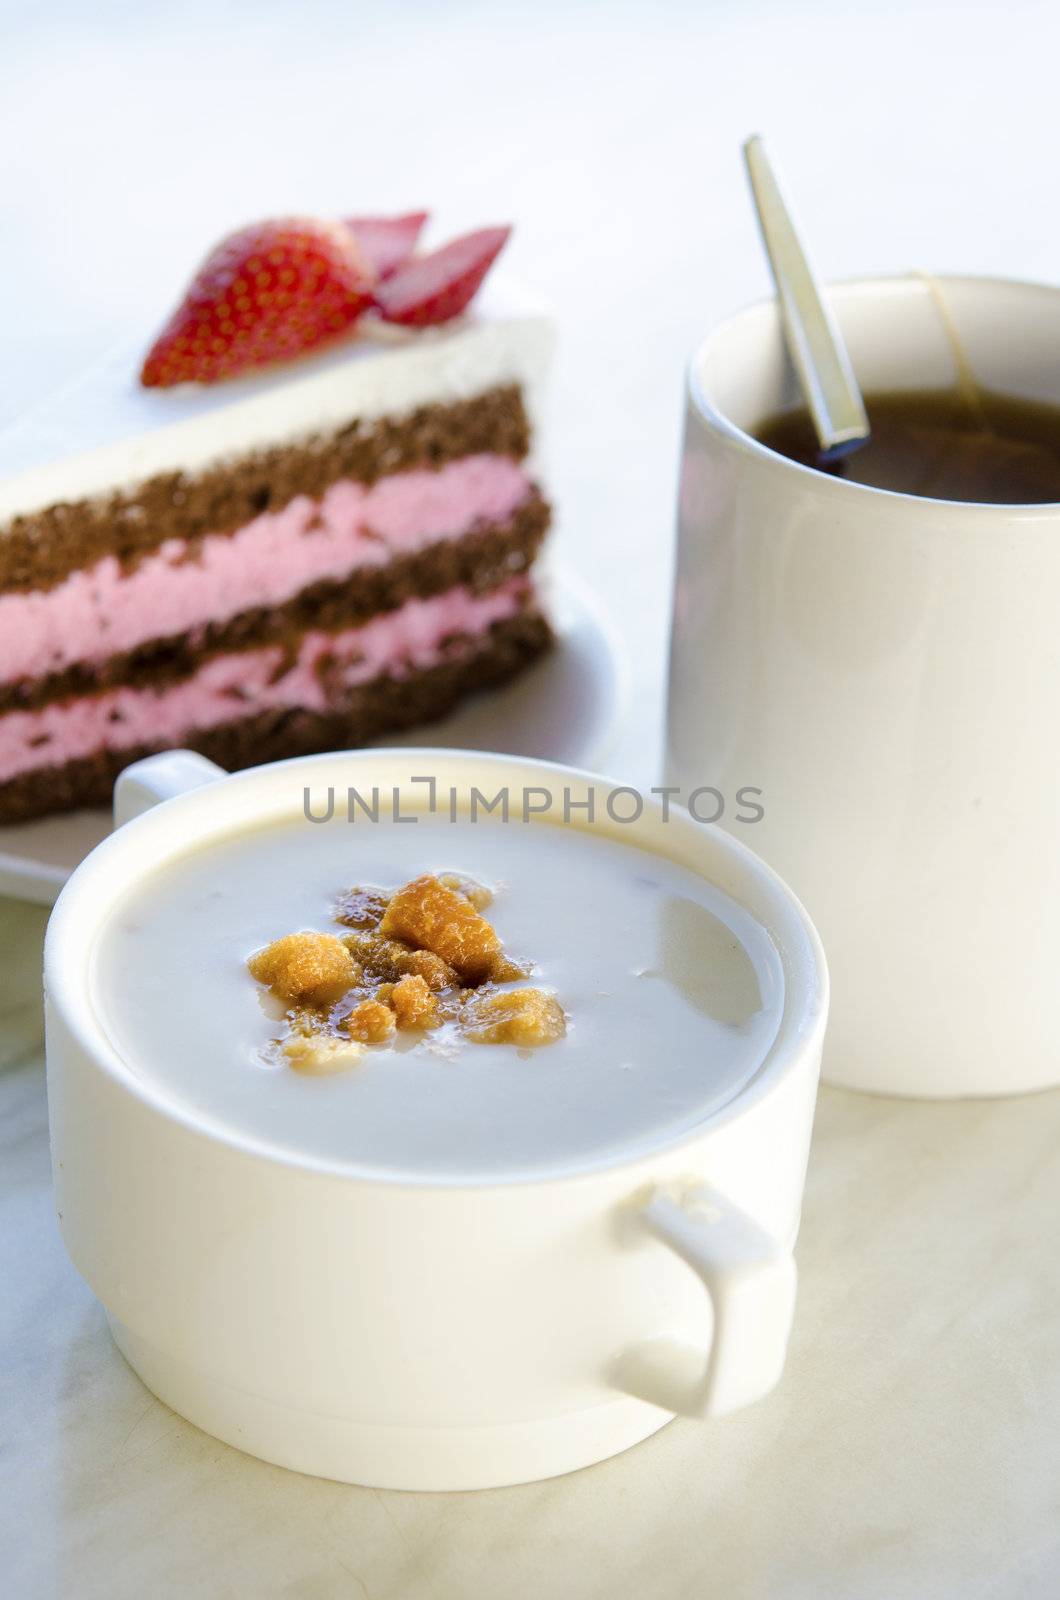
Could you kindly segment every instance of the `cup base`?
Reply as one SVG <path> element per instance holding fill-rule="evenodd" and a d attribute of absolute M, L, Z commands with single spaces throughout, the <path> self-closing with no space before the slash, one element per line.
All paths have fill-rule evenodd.
<path fill-rule="evenodd" d="M 648 1438 L 672 1420 L 672 1414 L 631 1398 L 553 1418 L 513 1424 L 460 1427 L 428 1427 L 373 1425 L 307 1411 L 234 1388 L 144 1342 L 108 1312 L 111 1334 L 126 1361 L 158 1399 L 202 1430 L 245 1453 L 304 1474 L 372 1488 L 417 1491 L 454 1491 L 504 1487 L 558 1476 L 603 1461 Z"/>

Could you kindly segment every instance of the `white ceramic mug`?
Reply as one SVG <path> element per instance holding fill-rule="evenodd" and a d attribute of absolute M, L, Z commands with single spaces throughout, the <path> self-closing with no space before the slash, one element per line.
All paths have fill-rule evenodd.
<path fill-rule="evenodd" d="M 829 952 L 835 995 L 823 1076 L 850 1087 L 913 1095 L 995 1094 L 1037 1089 L 1060 1081 L 1060 768 L 1055 749 L 1060 715 L 1060 505 L 1009 507 L 922 500 L 860 486 L 795 464 L 755 442 L 751 430 L 796 399 L 774 303 L 763 303 L 729 319 L 704 341 L 691 362 L 682 477 L 669 710 L 668 769 L 672 783 L 759 786 L 765 817 L 739 831 L 804 897 Z M 940 300 L 978 383 L 1006 394 L 1060 402 L 1060 290 L 1002 280 L 910 277 L 843 284 L 829 291 L 861 384 L 868 391 L 952 386 L 957 367 Z"/>
<path fill-rule="evenodd" d="M 219 1438 L 286 1467 L 375 1486 L 423 1489 L 473 1488 L 550 1476 L 605 1458 L 656 1431 L 677 1411 L 703 1417 L 741 1407 L 770 1390 L 783 1366 L 794 1301 L 793 1260 L 827 1004 L 827 981 L 818 940 L 799 905 L 771 870 L 720 831 L 647 805 L 640 821 L 607 831 L 707 876 L 767 928 L 784 962 L 785 1001 L 776 1039 L 761 1068 L 740 1094 L 678 1141 L 602 1166 L 527 1182 L 387 1181 L 323 1161 L 285 1156 L 205 1127 L 117 1055 L 91 1003 L 93 946 L 107 912 L 148 873 L 209 841 L 302 812 L 304 790 L 395 784 L 410 809 L 422 803 L 424 773 L 466 798 L 472 785 L 571 786 L 576 799 L 605 781 L 542 763 L 463 752 L 374 750 L 281 763 L 228 777 L 200 757 L 176 752 L 137 764 L 117 785 L 118 829 L 76 871 L 57 903 L 46 940 L 48 1082 L 57 1208 L 68 1252 L 105 1307 L 118 1345 L 149 1387 L 173 1408 Z"/>

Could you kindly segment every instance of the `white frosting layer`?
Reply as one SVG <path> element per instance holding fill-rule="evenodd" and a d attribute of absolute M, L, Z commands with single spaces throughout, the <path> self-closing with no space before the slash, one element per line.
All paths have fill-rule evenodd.
<path fill-rule="evenodd" d="M 404 413 L 420 405 L 466 398 L 498 384 L 519 383 L 524 387 L 532 421 L 536 423 L 540 389 L 553 341 L 552 325 L 541 303 L 501 282 L 487 284 L 469 315 L 444 328 L 414 334 L 382 327 L 324 353 L 256 375 L 211 386 L 184 385 L 171 390 L 144 390 L 137 381 L 146 342 L 114 353 L 0 434 L 0 523 L 47 506 L 133 486 L 163 471 L 195 470 L 260 447 L 288 442 L 342 426 L 353 419 Z"/>

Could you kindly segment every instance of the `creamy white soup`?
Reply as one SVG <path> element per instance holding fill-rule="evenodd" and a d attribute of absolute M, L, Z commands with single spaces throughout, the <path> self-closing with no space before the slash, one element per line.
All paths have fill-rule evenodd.
<path fill-rule="evenodd" d="M 761 1066 L 776 1036 L 784 1000 L 781 961 L 767 933 L 747 912 L 694 873 L 592 828 L 421 817 L 415 826 L 391 822 L 315 825 L 299 818 L 211 844 L 160 870 L 117 906 L 100 933 L 93 960 L 94 1006 L 128 1068 L 214 1130 L 231 1132 L 284 1153 L 395 1177 L 446 1180 L 527 1176 L 616 1160 L 683 1135 L 733 1097 Z M 537 1048 L 453 1041 L 451 1029 L 401 1034 L 365 1049 L 349 1070 L 319 1076 L 293 1070 L 276 1051 L 278 1006 L 246 968 L 251 953 L 295 929 L 344 933 L 332 916 L 337 897 L 354 885 L 395 889 L 420 875 L 452 872 L 493 889 L 487 915 L 509 955 L 531 969 L 527 981 L 557 998 L 567 1019 L 565 1036 Z"/>

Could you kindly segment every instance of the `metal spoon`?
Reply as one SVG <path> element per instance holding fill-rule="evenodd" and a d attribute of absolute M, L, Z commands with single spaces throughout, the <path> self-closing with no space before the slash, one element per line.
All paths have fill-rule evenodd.
<path fill-rule="evenodd" d="M 745 142 L 743 149 L 760 227 L 776 285 L 787 345 L 819 439 L 823 460 L 834 460 L 867 443 L 871 434 L 868 417 L 844 342 L 809 262 L 760 135 L 754 135 Z"/>

